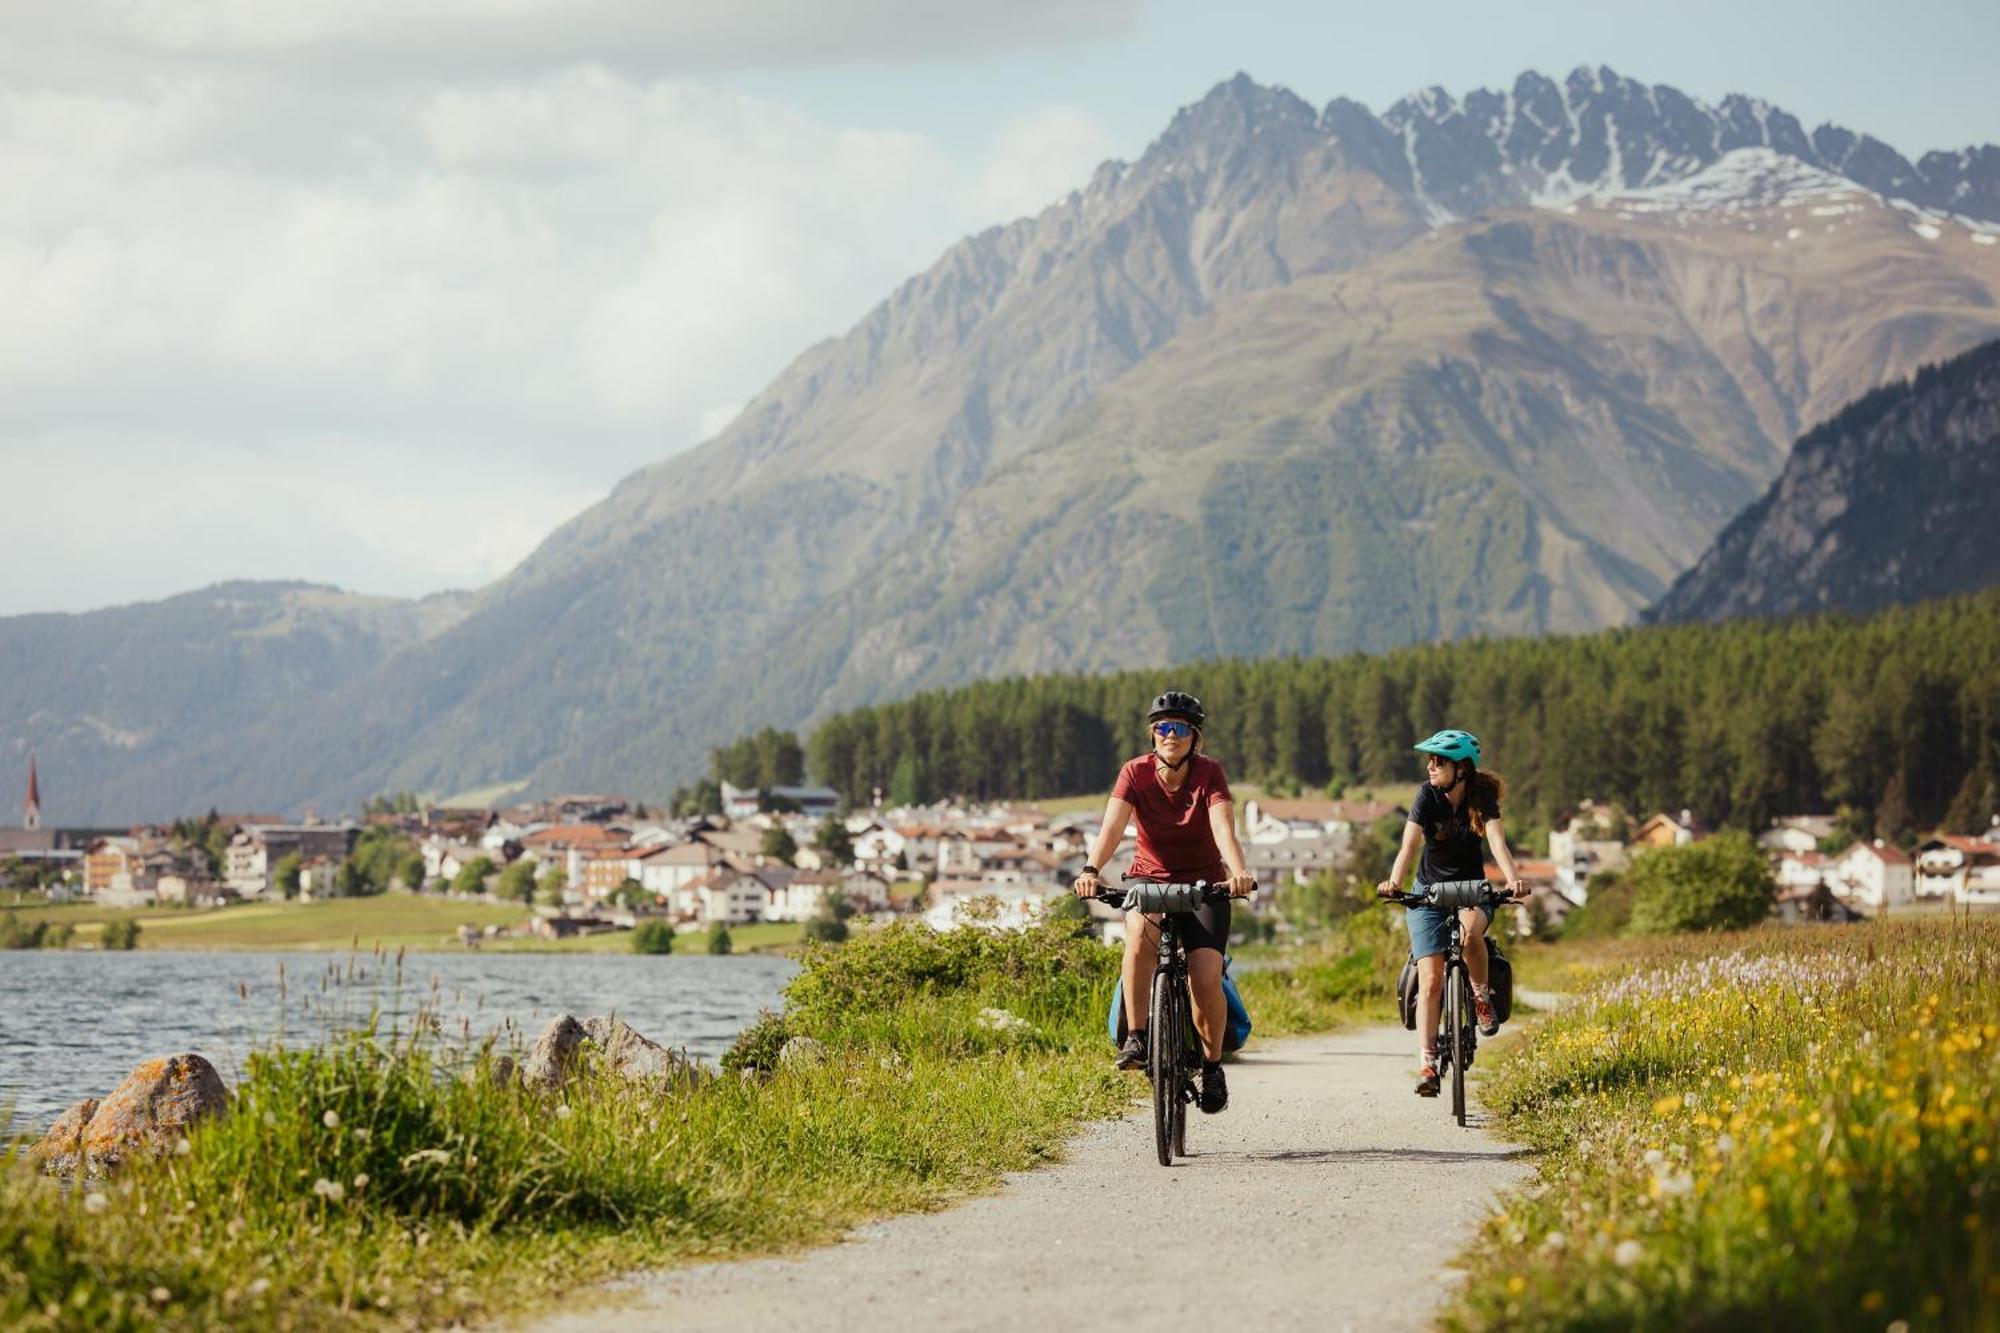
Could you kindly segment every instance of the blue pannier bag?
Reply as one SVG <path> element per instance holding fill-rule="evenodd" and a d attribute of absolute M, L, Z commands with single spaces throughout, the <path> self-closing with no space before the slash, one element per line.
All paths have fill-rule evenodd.
<path fill-rule="evenodd" d="M 1222 981 L 1228 1013 L 1223 1045 L 1226 1052 L 1239 1050 L 1244 1046 L 1252 1030 L 1251 1018 L 1226 963 Z M 1114 985 L 1108 1016 L 1108 1032 L 1114 1045 L 1122 1045 L 1126 1032 L 1121 979 Z"/>

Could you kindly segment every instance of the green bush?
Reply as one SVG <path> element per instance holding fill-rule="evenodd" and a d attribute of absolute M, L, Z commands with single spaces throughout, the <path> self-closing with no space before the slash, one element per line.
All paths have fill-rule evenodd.
<path fill-rule="evenodd" d="M 485 880 L 494 870 L 493 862 L 485 856 L 478 856 L 461 866 L 451 882 L 451 892 L 462 895 L 477 894 L 485 892 Z"/>
<path fill-rule="evenodd" d="M 1571 912 L 1563 921 L 1562 934 L 1565 939 L 1606 939 L 1624 934 L 1630 922 L 1635 894 L 1634 886 L 1615 871 L 1603 871 L 1588 879 L 1585 904 Z"/>
<path fill-rule="evenodd" d="M 782 1014 L 766 1010 L 761 1012 L 757 1020 L 744 1030 L 721 1059 L 721 1067 L 725 1073 L 736 1073 L 746 1070 L 763 1073 L 775 1070 L 784 1044 L 795 1034 Z"/>
<path fill-rule="evenodd" d="M 635 953 L 651 955 L 663 955 L 672 953 L 675 931 L 670 922 L 655 919 L 642 922 L 633 931 L 632 946 Z"/>
<path fill-rule="evenodd" d="M 41 948 L 47 932 L 46 922 L 37 922 L 30 925 L 22 923 L 16 914 L 10 911 L 0 915 L 0 949 L 18 950 Z"/>
<path fill-rule="evenodd" d="M 1629 932 L 1636 934 L 1665 934 L 1674 932 L 1735 929 L 1756 925 L 1769 917 L 1775 890 L 1765 857 L 1745 832 L 1730 831 L 1688 846 L 1652 849 L 1638 854 L 1628 874 L 1633 894 Z"/>
<path fill-rule="evenodd" d="M 706 952 L 711 955 L 730 955 L 733 951 L 733 939 L 725 923 L 717 922 L 709 930 L 706 940 Z"/>
<path fill-rule="evenodd" d="M 819 915 L 806 922 L 805 937 L 810 941 L 822 944 L 841 944 L 849 938 L 849 928 L 844 920 L 832 915 Z"/>
<path fill-rule="evenodd" d="M 136 949 L 141 929 L 139 922 L 131 918 L 119 918 L 106 923 L 102 928 L 100 938 L 100 947 L 107 950 L 128 951 Z"/>

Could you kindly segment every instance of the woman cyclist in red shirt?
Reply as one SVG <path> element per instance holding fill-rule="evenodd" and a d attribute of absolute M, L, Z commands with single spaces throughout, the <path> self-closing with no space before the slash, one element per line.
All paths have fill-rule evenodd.
<path fill-rule="evenodd" d="M 1098 867 L 1114 854 L 1130 822 L 1138 820 L 1137 853 L 1125 878 L 1161 882 L 1205 881 L 1226 886 L 1232 898 L 1255 891 L 1234 827 L 1232 798 L 1222 766 L 1201 753 L 1205 713 L 1198 698 L 1171 689 L 1155 698 L 1148 714 L 1153 750 L 1124 764 L 1116 780 L 1090 860 L 1073 885 L 1078 896 L 1094 895 L 1099 885 Z M 1231 912 L 1229 900 L 1210 903 L 1179 925 L 1187 956 L 1194 1022 L 1205 1050 L 1199 1107 L 1211 1115 L 1227 1106 L 1226 1082 L 1220 1065 L 1227 1014 L 1222 978 Z M 1118 1068 L 1143 1068 L 1147 1060 L 1148 1001 L 1157 959 L 1158 918 L 1128 912 L 1121 979 L 1129 1034 L 1117 1057 Z"/>

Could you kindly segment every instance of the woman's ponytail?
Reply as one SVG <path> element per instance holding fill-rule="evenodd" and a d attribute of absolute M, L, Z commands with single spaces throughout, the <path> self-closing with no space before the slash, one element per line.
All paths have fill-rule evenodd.
<path fill-rule="evenodd" d="M 1467 789 L 1464 807 L 1469 824 L 1475 834 L 1483 837 L 1486 829 L 1487 810 L 1498 812 L 1506 791 L 1505 779 L 1496 774 L 1481 771 L 1468 761 L 1465 766 L 1469 771 L 1466 776 Z"/>

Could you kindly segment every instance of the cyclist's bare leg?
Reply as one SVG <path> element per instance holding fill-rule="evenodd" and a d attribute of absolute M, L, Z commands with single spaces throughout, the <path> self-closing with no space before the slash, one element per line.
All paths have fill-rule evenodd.
<path fill-rule="evenodd" d="M 1140 1032 L 1148 1026 L 1151 989 L 1157 962 L 1159 926 L 1140 913 L 1130 911 L 1126 916 L 1126 931 L 1121 972 L 1127 1030 Z"/>
<path fill-rule="evenodd" d="M 1435 954 L 1416 960 L 1419 995 L 1420 1031 L 1423 1035 L 1423 1048 L 1429 1050 L 1436 1046 L 1443 1000 L 1443 982 L 1446 960 L 1444 954 Z"/>
<path fill-rule="evenodd" d="M 1203 1045 L 1205 1060 L 1216 1063 L 1222 1057 L 1227 1018 L 1227 1005 L 1222 985 L 1223 957 L 1217 949 L 1204 948 L 1190 951 L 1187 956 L 1194 1022 Z"/>
<path fill-rule="evenodd" d="M 1486 987 L 1488 975 L 1488 952 L 1484 937 L 1486 925 L 1484 914 L 1476 908 L 1461 908 L 1458 915 L 1461 927 L 1462 953 L 1470 980 L 1476 987 Z"/>

